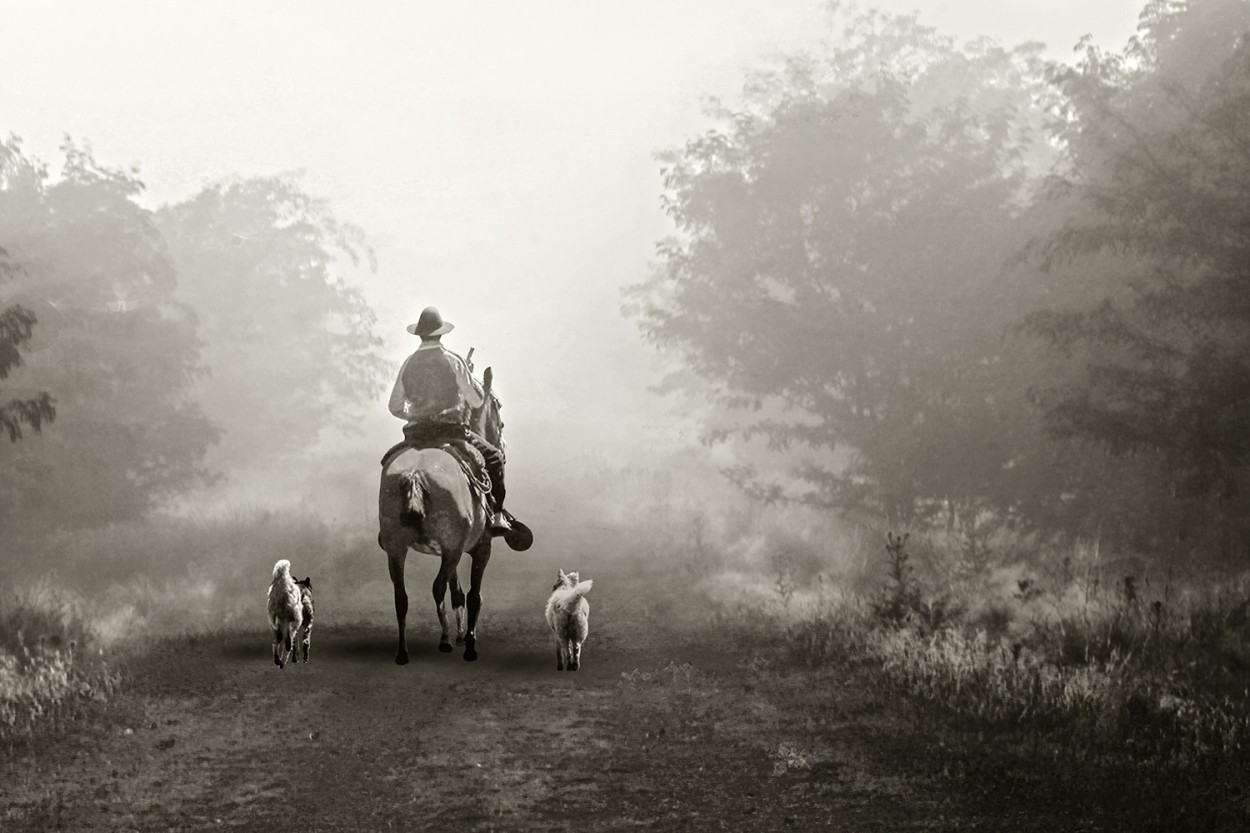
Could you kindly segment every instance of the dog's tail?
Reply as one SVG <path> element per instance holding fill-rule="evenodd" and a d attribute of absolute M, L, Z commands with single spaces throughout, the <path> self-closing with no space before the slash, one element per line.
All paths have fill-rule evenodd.
<path fill-rule="evenodd" d="M 289 560 L 285 559 L 280 559 L 275 564 L 273 570 L 272 577 L 277 578 L 282 574 L 290 575 L 291 564 Z"/>
<path fill-rule="evenodd" d="M 425 518 L 425 503 L 427 495 L 421 472 L 415 469 L 404 472 L 405 482 L 405 501 L 401 516 L 402 523 L 409 526 L 418 526 Z"/>

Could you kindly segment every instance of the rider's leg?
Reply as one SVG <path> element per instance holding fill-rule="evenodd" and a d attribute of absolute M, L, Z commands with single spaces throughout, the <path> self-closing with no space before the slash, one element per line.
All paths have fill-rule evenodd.
<path fill-rule="evenodd" d="M 489 521 L 490 530 L 493 535 L 503 535 L 512 531 L 509 515 L 502 509 L 506 493 L 504 481 L 504 468 L 505 460 L 502 452 L 475 432 L 467 430 L 466 439 L 475 446 L 482 455 L 492 485 L 491 496 L 493 511 Z"/>
<path fill-rule="evenodd" d="M 496 453 L 486 455 L 488 472 L 492 486 L 491 495 L 495 510 L 491 519 L 491 528 L 493 534 L 505 534 L 511 530 L 511 525 L 503 508 L 506 491 L 504 480 L 504 462 L 501 454 Z"/>

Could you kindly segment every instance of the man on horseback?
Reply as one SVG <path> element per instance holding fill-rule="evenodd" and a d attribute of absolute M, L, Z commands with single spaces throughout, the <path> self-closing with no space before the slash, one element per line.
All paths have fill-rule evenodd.
<path fill-rule="evenodd" d="M 505 494 L 503 449 L 494 446 L 470 427 L 472 411 L 484 404 L 485 394 L 472 375 L 470 366 L 464 359 L 441 344 L 441 337 L 452 330 L 455 325 L 443 319 L 436 307 L 430 306 L 423 310 L 417 323 L 410 325 L 407 331 L 421 338 L 421 344 L 406 360 L 400 370 L 389 401 L 389 409 L 395 416 L 405 420 L 404 435 L 409 444 L 421 446 L 442 442 L 467 441 L 483 454 L 491 482 L 491 497 L 494 507 L 490 520 L 491 535 L 506 535 L 513 529 L 503 506 Z"/>

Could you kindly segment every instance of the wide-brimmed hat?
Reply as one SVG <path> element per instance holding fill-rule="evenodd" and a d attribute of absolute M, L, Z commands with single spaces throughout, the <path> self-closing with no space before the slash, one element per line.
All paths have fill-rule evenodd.
<path fill-rule="evenodd" d="M 423 337 L 430 337 L 445 334 L 454 329 L 454 324 L 444 320 L 436 307 L 430 306 L 423 310 L 417 323 L 410 325 L 406 328 L 409 333 Z"/>

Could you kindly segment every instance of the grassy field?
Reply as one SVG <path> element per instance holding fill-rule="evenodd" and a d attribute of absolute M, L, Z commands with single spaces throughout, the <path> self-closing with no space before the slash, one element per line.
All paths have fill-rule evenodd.
<path fill-rule="evenodd" d="M 1093 807 L 1110 802 L 1140 829 L 1238 829 L 1250 816 L 1250 573 L 1190 571 L 1185 581 L 1087 545 L 1055 548 L 1007 536 L 970 548 L 965 540 L 919 532 L 891 553 L 882 530 L 852 529 L 804 510 L 691 502 L 680 485 L 655 491 L 641 479 L 615 498 L 629 513 L 593 527 L 546 525 L 528 562 L 579 569 L 599 586 L 626 588 L 638 619 L 661 619 L 693 640 L 730 641 L 760 685 L 785 685 L 806 692 L 793 703 L 795 725 L 811 719 L 812 693 L 851 674 L 875 691 L 916 749 L 907 759 L 920 774 L 985 788 L 986 794 L 1050 796 L 1056 804 Z M 167 519 L 33 544 L 15 561 L 10 593 L 0 608 L 0 736 L 10 745 L 45 732 L 64 732 L 124 686 L 128 657 L 179 638 L 252 628 L 261 634 L 264 586 L 274 560 L 290 558 L 298 575 L 314 575 L 318 594 L 344 611 L 368 609 L 385 618 L 390 595 L 383 560 L 367 528 L 331 524 L 306 516 L 242 510 L 209 519 Z M 800 766 L 803 750 L 777 747 L 777 765 Z M 504 565 L 487 591 L 496 599 L 510 593 Z M 673 667 L 638 671 L 666 678 L 694 672 Z M 423 611 L 425 576 L 408 588 Z"/>

